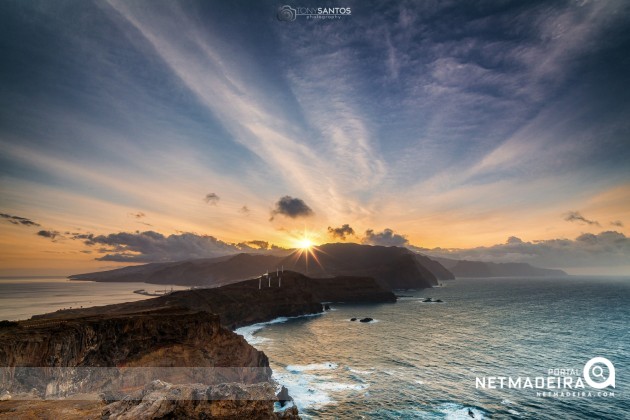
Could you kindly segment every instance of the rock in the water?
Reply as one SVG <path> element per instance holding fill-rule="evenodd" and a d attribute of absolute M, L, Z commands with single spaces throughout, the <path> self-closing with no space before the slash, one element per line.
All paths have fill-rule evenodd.
<path fill-rule="evenodd" d="M 326 311 L 331 309 L 329 305 L 327 304 L 324 305 L 324 310 L 326 310 Z"/>
<path fill-rule="evenodd" d="M 291 396 L 289 395 L 288 390 L 285 386 L 282 386 L 281 390 L 280 391 L 276 396 L 278 401 L 282 407 L 284 407 L 286 403 L 291 401 L 293 400 Z"/>
<path fill-rule="evenodd" d="M 373 318 L 367 317 L 365 318 L 363 318 L 359 321 L 365 323 L 373 321 Z"/>
<path fill-rule="evenodd" d="M 432 298 L 429 297 L 429 298 L 424 299 L 423 301 L 424 303 L 428 303 L 432 302 Z"/>
<path fill-rule="evenodd" d="M 355 317 L 351 318 L 351 321 L 356 321 L 357 319 L 358 318 Z"/>

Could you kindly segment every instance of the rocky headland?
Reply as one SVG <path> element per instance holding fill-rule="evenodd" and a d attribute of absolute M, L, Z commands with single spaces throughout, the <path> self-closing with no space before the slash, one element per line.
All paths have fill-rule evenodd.
<path fill-rule="evenodd" d="M 77 418 L 89 418 L 96 413 L 102 418 L 298 418 L 297 409 L 291 405 L 285 410 L 274 411 L 274 402 L 287 399 L 286 395 L 276 396 L 278 386 L 272 379 L 267 356 L 253 347 L 231 330 L 237 327 L 270 320 L 280 316 L 296 316 L 323 312 L 322 302 L 396 302 L 394 294 L 369 277 L 345 277 L 312 279 L 298 273 L 285 272 L 216 288 L 173 292 L 168 295 L 142 301 L 90 308 L 60 311 L 33 317 L 29 320 L 3 324 L 0 328 L 0 361 L 2 380 L 0 394 L 6 401 L 0 402 L 0 416 L 23 412 L 28 417 L 44 410 L 49 414 L 64 410 L 58 417 L 71 418 L 73 408 Z M 92 402 L 81 411 L 69 402 L 78 398 Z"/>

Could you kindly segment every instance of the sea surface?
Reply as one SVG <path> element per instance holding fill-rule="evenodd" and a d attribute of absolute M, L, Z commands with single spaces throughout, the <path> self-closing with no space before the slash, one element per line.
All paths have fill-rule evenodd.
<path fill-rule="evenodd" d="M 0 320 L 22 320 L 27 319 L 34 315 L 57 311 L 63 309 L 98 306 L 126 302 L 136 301 L 154 297 L 133 293 L 136 290 L 143 289 L 152 293 L 158 290 L 170 289 L 183 290 L 189 288 L 183 286 L 157 285 L 142 283 L 103 283 L 87 281 L 71 281 L 64 277 L 34 277 L 32 278 L 0 278 Z"/>
<path fill-rule="evenodd" d="M 364 305 L 335 304 L 325 314 L 295 318 L 284 318 L 238 329 L 250 342 L 268 355 L 277 381 L 287 386 L 304 419 L 457 419 L 486 418 L 505 419 L 630 419 L 630 278 L 567 277 L 563 278 L 520 278 L 466 279 L 443 282 L 443 287 L 418 291 L 397 291 L 402 297 L 394 304 Z M 165 286 L 140 283 L 100 283 L 68 280 L 64 278 L 0 279 L 0 319 L 17 320 L 63 308 L 96 306 L 150 298 L 132 292 L 140 288 L 153 292 Z M 581 377 L 585 362 L 596 356 L 606 357 L 615 365 L 616 387 L 599 391 L 586 386 L 582 391 L 592 391 L 590 396 L 539 396 L 540 389 L 482 389 L 476 387 L 478 377 L 547 377 L 550 368 L 570 371 L 563 376 Z M 375 320 L 369 323 L 351 322 L 352 317 L 371 317 Z M 423 303 L 426 297 L 441 299 L 444 303 Z"/>
<path fill-rule="evenodd" d="M 443 287 L 419 291 L 398 291 L 404 297 L 394 304 L 366 305 L 334 304 L 332 310 L 322 315 L 288 319 L 284 318 L 236 330 L 268 355 L 277 380 L 287 386 L 304 418 L 379 419 L 468 419 L 475 418 L 522 419 L 630 419 L 630 278 L 569 277 L 565 278 L 519 278 L 465 279 L 443 282 Z M 599 390 L 586 386 L 578 391 L 591 391 L 591 395 L 540 396 L 536 393 L 549 390 L 524 388 L 484 389 L 476 387 L 478 377 L 547 377 L 551 369 L 567 369 L 562 376 L 581 377 L 585 362 L 596 356 L 606 357 L 614 364 L 617 386 Z M 370 323 L 351 322 L 351 317 L 370 317 L 376 320 Z M 592 373 L 602 381 L 609 376 L 608 368 Z M 440 299 L 445 303 L 422 303 L 425 297 Z"/>

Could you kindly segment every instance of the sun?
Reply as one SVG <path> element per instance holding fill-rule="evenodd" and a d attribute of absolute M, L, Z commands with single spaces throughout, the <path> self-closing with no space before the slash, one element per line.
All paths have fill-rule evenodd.
<path fill-rule="evenodd" d="M 302 239 L 297 240 L 298 249 L 299 248 L 303 250 L 308 250 L 312 248 L 314 244 L 313 243 L 310 239 L 306 238 L 302 238 Z"/>

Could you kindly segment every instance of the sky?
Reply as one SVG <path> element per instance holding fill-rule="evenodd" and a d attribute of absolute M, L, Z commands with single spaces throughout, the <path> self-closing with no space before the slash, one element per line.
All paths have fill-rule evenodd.
<path fill-rule="evenodd" d="M 523 261 L 576 273 L 630 274 L 630 31 L 630 3 L 623 1 L 301 1 L 86 1 L 5 0 L 0 3 L 0 276 L 62 275 L 107 269 L 134 263 L 208 257 L 244 251 L 257 252 L 293 247 L 306 236 L 316 244 L 337 241 L 404 246 L 432 255 L 503 262 Z M 333 19 L 278 20 L 278 8 L 285 4 L 294 8 L 341 7 L 351 11 Z"/>

